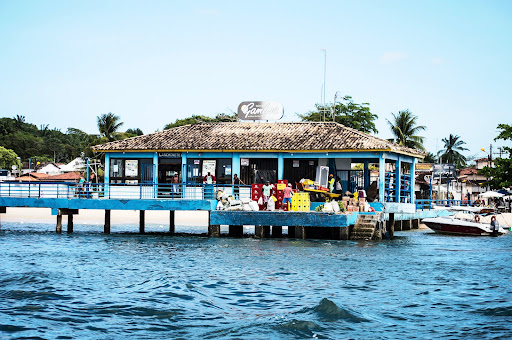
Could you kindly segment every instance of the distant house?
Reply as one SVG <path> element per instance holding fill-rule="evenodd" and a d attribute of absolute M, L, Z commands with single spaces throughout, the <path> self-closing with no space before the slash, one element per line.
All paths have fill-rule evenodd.
<path fill-rule="evenodd" d="M 38 168 L 36 172 L 38 173 L 42 173 L 50 175 L 56 175 L 61 174 L 63 173 L 61 169 L 60 168 L 63 164 L 52 163 L 48 163 Z"/>
<path fill-rule="evenodd" d="M 43 173 L 35 172 L 28 174 L 28 173 L 16 178 L 15 181 L 28 182 L 79 182 L 81 176 L 81 172 L 71 172 L 62 174 L 52 175 L 45 174 Z"/>
<path fill-rule="evenodd" d="M 67 164 L 59 166 L 60 169 L 62 173 L 72 172 L 76 172 L 85 171 L 86 169 L 86 161 L 80 157 L 78 157 L 73 160 Z"/>
<path fill-rule="evenodd" d="M 81 177 L 81 172 L 70 172 L 66 173 L 52 176 L 48 178 L 47 177 L 47 181 L 58 182 L 79 182 L 79 181 Z"/>
<path fill-rule="evenodd" d="M 15 181 L 26 182 L 33 182 L 46 181 L 47 178 L 51 177 L 51 175 L 36 172 L 32 172 L 30 173 L 25 173 L 15 179 Z"/>

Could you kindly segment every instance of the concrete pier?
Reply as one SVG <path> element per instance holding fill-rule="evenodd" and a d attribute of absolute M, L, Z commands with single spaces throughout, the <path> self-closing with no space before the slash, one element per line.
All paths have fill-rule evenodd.
<path fill-rule="evenodd" d="M 229 237 L 243 237 L 243 226 L 241 225 L 230 225 L 229 228 Z"/>
<path fill-rule="evenodd" d="M 420 220 L 418 219 L 413 219 L 412 222 L 412 229 L 419 229 Z"/>
<path fill-rule="evenodd" d="M 255 237 L 258 238 L 270 238 L 270 226 L 260 226 L 256 225 L 255 228 Z"/>
<path fill-rule="evenodd" d="M 388 233 L 389 238 L 391 239 L 394 237 L 395 223 L 395 217 L 394 213 L 391 213 L 390 212 L 388 221 L 386 221 L 386 230 Z"/>
<path fill-rule="evenodd" d="M 272 238 L 281 238 L 283 237 L 282 226 L 272 226 L 271 235 Z"/>
<path fill-rule="evenodd" d="M 220 237 L 220 225 L 209 225 L 208 228 L 208 236 L 213 237 Z"/>
<path fill-rule="evenodd" d="M 172 236 L 175 232 L 175 211 L 171 210 L 170 213 L 169 230 L 169 232 Z"/>
<path fill-rule="evenodd" d="M 145 212 L 144 210 L 140 210 L 139 217 L 139 232 L 140 234 L 144 234 L 145 232 Z"/>
<path fill-rule="evenodd" d="M 73 214 L 68 214 L 67 228 L 67 232 L 68 234 L 73 233 L 74 226 L 73 223 Z"/>
<path fill-rule="evenodd" d="M 403 220 L 402 223 L 402 231 L 411 230 L 411 220 Z"/>
<path fill-rule="evenodd" d="M 56 225 L 56 233 L 62 233 L 62 215 L 60 214 L 56 216 L 57 220 Z"/>
<path fill-rule="evenodd" d="M 111 210 L 105 210 L 105 215 L 104 232 L 106 234 L 110 234 L 111 230 Z"/>

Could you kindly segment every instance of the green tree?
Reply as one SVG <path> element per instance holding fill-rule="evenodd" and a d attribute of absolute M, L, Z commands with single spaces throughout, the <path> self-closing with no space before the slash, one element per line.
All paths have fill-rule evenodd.
<path fill-rule="evenodd" d="M 116 139 L 116 135 L 117 131 L 123 124 L 123 122 L 120 122 L 120 117 L 110 112 L 97 117 L 97 123 L 100 135 L 106 137 L 108 141 L 112 141 Z"/>
<path fill-rule="evenodd" d="M 512 186 L 512 161 L 511 157 L 512 151 L 512 147 L 503 147 L 504 155 L 506 157 L 498 157 L 493 160 L 495 167 L 485 167 L 479 171 L 480 174 L 485 175 L 488 179 L 483 185 L 487 185 L 492 189 L 508 188 Z M 512 126 L 507 124 L 500 124 L 497 128 L 502 130 L 494 140 L 506 140 L 512 141 Z M 508 152 L 508 158 L 506 156 Z"/>
<path fill-rule="evenodd" d="M 12 165 L 16 165 L 18 169 L 21 169 L 21 163 L 19 159 L 18 160 L 18 156 L 13 150 L 9 149 L 4 148 L 6 147 L 0 146 L 0 169 L 4 169 L 11 170 Z"/>
<path fill-rule="evenodd" d="M 466 166 L 466 157 L 460 153 L 460 152 L 469 150 L 462 145 L 467 144 L 459 138 L 461 136 L 450 134 L 448 138 L 443 138 L 442 140 L 444 143 L 444 149 L 439 151 L 437 155 L 440 155 L 440 159 L 441 163 L 445 162 L 455 164 L 459 168 Z"/>
<path fill-rule="evenodd" d="M 126 129 L 126 133 L 132 136 L 139 136 L 144 134 L 140 128 L 133 129 L 131 128 L 127 130 Z"/>
<path fill-rule="evenodd" d="M 424 137 L 416 135 L 421 131 L 427 130 L 425 126 L 417 125 L 417 116 L 414 116 L 410 111 L 406 109 L 407 110 L 399 111 L 397 115 L 391 113 L 393 117 L 393 121 L 386 119 L 389 126 L 394 136 L 390 141 L 406 147 L 412 148 L 420 150 L 425 150 L 423 145 Z"/>
<path fill-rule="evenodd" d="M 431 152 L 427 152 L 426 156 L 424 158 L 421 162 L 424 163 L 435 163 L 436 161 L 436 156 Z"/>
<path fill-rule="evenodd" d="M 200 115 L 194 115 L 190 117 L 182 119 L 177 119 L 174 123 L 170 123 L 164 126 L 164 130 L 186 125 L 196 124 L 200 123 L 221 122 L 232 122 L 237 121 L 237 113 L 233 112 L 231 114 L 221 113 L 217 114 L 214 118 L 206 116 Z"/>
<path fill-rule="evenodd" d="M 334 108 L 334 121 L 354 129 L 367 133 L 379 133 L 374 122 L 379 116 L 370 112 L 369 103 L 364 103 L 360 104 L 354 103 L 351 96 L 344 96 L 340 102 L 335 103 Z M 297 114 L 302 121 L 314 122 L 329 121 L 333 121 L 333 104 L 327 104 L 325 105 L 315 104 L 316 110 L 310 111 L 304 114 Z"/>

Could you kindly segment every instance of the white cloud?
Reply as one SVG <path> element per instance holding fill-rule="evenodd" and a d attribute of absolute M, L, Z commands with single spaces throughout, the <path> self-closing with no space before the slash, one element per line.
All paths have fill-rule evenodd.
<path fill-rule="evenodd" d="M 408 56 L 407 55 L 401 52 L 385 52 L 380 58 L 380 63 L 385 64 L 396 62 L 404 59 Z"/>

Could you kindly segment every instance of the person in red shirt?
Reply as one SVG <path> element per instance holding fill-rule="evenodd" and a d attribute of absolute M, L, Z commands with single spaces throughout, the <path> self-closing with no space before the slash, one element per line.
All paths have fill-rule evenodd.
<path fill-rule="evenodd" d="M 292 185 L 290 182 L 287 187 L 284 188 L 283 193 L 284 193 L 283 204 L 287 204 L 293 202 L 291 201 L 292 193 Z M 290 208 L 289 206 L 288 204 L 288 208 Z"/>

